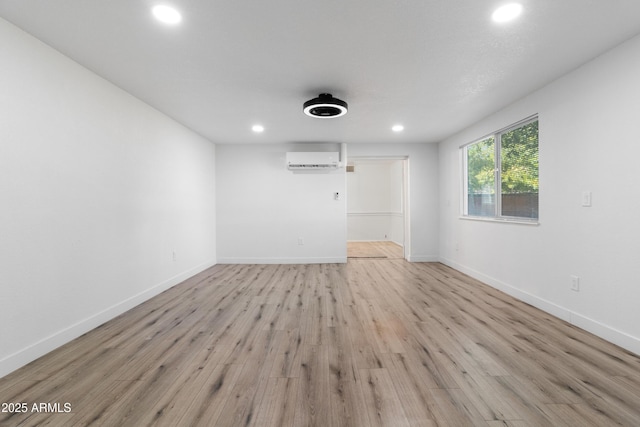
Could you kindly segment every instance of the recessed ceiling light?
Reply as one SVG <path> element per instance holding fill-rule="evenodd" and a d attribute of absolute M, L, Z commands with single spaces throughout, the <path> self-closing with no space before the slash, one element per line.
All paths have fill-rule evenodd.
<path fill-rule="evenodd" d="M 252 126 L 252 131 L 256 133 L 260 133 L 264 131 L 264 127 L 261 125 L 256 125 Z"/>
<path fill-rule="evenodd" d="M 402 132 L 404 130 L 404 126 L 399 124 L 392 126 L 392 131 L 395 132 Z"/>
<path fill-rule="evenodd" d="M 521 13 L 523 8 L 521 4 L 515 3 L 511 3 L 502 6 L 498 8 L 493 12 L 492 17 L 493 21 L 498 23 L 507 22 L 512 20 L 518 17 Z"/>
<path fill-rule="evenodd" d="M 169 6 L 163 5 L 158 5 L 152 8 L 152 12 L 155 18 L 164 23 L 173 25 L 177 24 L 181 22 L 182 18 L 181 14 L 175 9 Z"/>

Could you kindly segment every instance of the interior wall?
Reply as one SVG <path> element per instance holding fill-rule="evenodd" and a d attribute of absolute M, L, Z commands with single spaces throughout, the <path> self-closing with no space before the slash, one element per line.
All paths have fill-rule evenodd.
<path fill-rule="evenodd" d="M 0 377 L 108 320 L 169 287 L 215 263 L 215 145 L 197 135 L 8 23 L 0 18 L 0 190 L 3 199 L 0 214 Z"/>
<path fill-rule="evenodd" d="M 640 112 L 640 37 L 636 37 L 498 113 L 482 121 L 440 144 L 440 252 L 442 261 L 547 311 L 639 354 L 640 350 L 640 287 L 637 282 L 640 275 L 640 222 L 636 219 L 640 208 L 640 198 L 634 197 L 636 164 L 640 156 L 637 125 Z M 460 219 L 460 206 L 462 194 L 460 146 L 535 113 L 539 114 L 540 202 L 540 225 L 534 226 Z M 570 290 L 570 275 L 579 276 L 580 292 Z M 592 207 L 582 207 L 582 193 L 592 192 Z"/>
<path fill-rule="evenodd" d="M 354 165 L 354 172 L 347 173 L 347 237 L 349 241 L 391 241 L 400 245 L 404 245 L 404 237 L 402 197 L 403 177 L 402 160 L 375 160 L 360 159 L 348 161 Z"/>
<path fill-rule="evenodd" d="M 389 240 L 398 244 L 404 247 L 404 236 L 405 232 L 404 225 L 404 198 L 403 194 L 404 188 L 404 160 L 401 160 L 392 162 L 390 171 L 391 187 L 391 198 L 392 200 L 390 221 Z"/>
<path fill-rule="evenodd" d="M 344 167 L 334 171 L 291 172 L 286 167 L 286 152 L 291 151 L 339 151 L 339 144 L 262 144 L 228 145 L 217 145 L 216 157 L 217 161 L 217 246 L 219 263 L 303 263 L 346 262 L 346 181 Z M 335 200 L 334 193 L 339 193 L 339 200 Z"/>
<path fill-rule="evenodd" d="M 438 261 L 438 252 L 439 233 L 438 226 L 439 172 L 438 172 L 438 144 L 402 144 L 387 143 L 383 144 L 349 144 L 348 157 L 387 157 L 408 158 L 409 175 L 407 184 L 409 196 L 408 205 L 409 228 L 410 234 L 405 239 L 405 252 L 408 248 L 407 257 L 409 261 L 417 262 Z"/>

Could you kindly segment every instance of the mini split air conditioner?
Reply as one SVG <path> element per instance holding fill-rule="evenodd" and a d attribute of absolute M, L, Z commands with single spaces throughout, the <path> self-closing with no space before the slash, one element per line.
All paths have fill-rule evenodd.
<path fill-rule="evenodd" d="M 340 165 L 340 159 L 339 152 L 286 152 L 286 158 L 287 168 L 294 171 L 307 170 L 328 170 L 337 169 Z"/>

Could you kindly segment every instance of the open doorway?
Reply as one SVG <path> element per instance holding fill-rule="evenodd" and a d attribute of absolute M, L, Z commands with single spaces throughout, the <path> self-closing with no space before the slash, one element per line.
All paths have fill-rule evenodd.
<path fill-rule="evenodd" d="M 347 171 L 347 258 L 401 258 L 408 259 L 410 252 L 409 246 L 408 191 L 408 157 L 349 157 Z"/>

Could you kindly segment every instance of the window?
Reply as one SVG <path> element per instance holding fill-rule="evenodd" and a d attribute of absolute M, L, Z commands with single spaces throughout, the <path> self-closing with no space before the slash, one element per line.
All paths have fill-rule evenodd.
<path fill-rule="evenodd" d="M 463 147 L 465 195 L 464 210 L 463 215 L 470 217 L 481 217 L 498 219 L 536 221 L 538 216 L 538 117 L 528 119 Z"/>

